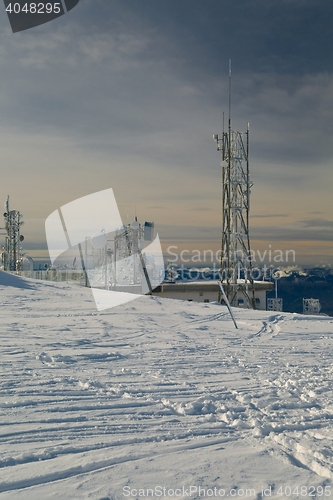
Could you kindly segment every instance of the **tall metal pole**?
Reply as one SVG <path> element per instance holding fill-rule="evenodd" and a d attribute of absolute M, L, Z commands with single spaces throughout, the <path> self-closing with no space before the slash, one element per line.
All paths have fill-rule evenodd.
<path fill-rule="evenodd" d="M 250 126 L 248 121 L 247 128 L 247 132 L 246 134 L 247 138 L 246 159 L 247 157 L 246 164 L 246 169 L 247 191 L 247 204 L 246 217 L 247 237 L 247 241 L 249 260 L 249 269 L 250 275 L 249 277 L 251 285 L 252 297 L 251 295 L 253 309 L 256 309 L 256 303 L 253 276 L 252 255 L 251 250 L 249 229 L 250 225 L 249 223 L 250 207 L 250 197 L 252 184 L 250 178 L 249 155 Z M 248 277 L 246 275 L 246 280 Z"/>
<path fill-rule="evenodd" d="M 232 274 L 230 277 L 231 262 L 233 258 L 232 254 L 233 238 L 231 227 L 232 225 L 232 217 L 233 215 L 232 210 L 233 208 L 231 202 L 232 191 L 231 176 L 231 148 L 232 140 L 231 133 L 232 135 L 231 126 L 231 60 L 229 60 L 229 114 L 228 137 L 228 186 L 227 190 L 228 200 L 228 217 L 227 226 L 228 234 L 227 239 L 229 250 L 227 254 L 228 261 L 227 284 L 227 294 L 228 300 L 231 295 L 232 287 L 230 287 L 230 278 L 233 283 L 234 277 Z"/>

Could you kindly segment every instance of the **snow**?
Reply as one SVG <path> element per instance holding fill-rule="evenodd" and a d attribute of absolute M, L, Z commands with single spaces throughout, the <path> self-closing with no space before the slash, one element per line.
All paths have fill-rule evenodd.
<path fill-rule="evenodd" d="M 333 459 L 333 318 L 237 309 L 233 310 L 240 329 L 235 329 L 226 309 L 218 304 L 202 304 L 145 296 L 125 305 L 98 314 L 90 290 L 86 288 L 26 280 L 0 272 L 1 331 L 0 410 L 0 499 L 22 500 L 73 499 L 115 500 L 127 498 L 186 498 L 223 497 L 245 498 L 332 497 Z"/>

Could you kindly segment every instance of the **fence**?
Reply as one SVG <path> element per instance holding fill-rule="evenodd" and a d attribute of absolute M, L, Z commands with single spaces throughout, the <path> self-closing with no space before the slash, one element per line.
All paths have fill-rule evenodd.
<path fill-rule="evenodd" d="M 74 284 L 82 286 L 86 286 L 86 273 L 81 270 L 72 270 L 52 269 L 47 270 L 21 271 L 11 272 L 18 276 L 39 280 L 57 282 L 65 282 L 70 284 Z"/>

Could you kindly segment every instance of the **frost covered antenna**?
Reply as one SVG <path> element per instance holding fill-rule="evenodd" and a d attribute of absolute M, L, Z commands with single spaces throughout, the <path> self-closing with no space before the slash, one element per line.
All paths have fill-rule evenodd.
<path fill-rule="evenodd" d="M 316 315 L 320 314 L 321 307 L 319 299 L 315 299 L 311 298 L 309 299 L 303 298 L 303 314 L 308 315 Z"/>
<path fill-rule="evenodd" d="M 5 205 L 5 210 L 4 214 L 6 237 L 2 257 L 4 270 L 9 271 L 20 271 L 22 268 L 23 256 L 22 247 L 22 243 L 24 239 L 24 236 L 20 234 L 21 227 L 24 223 L 22 219 L 23 217 L 19 211 L 15 210 L 10 210 L 9 196 L 8 195 Z"/>
<path fill-rule="evenodd" d="M 220 270 L 220 281 L 226 296 L 231 306 L 237 306 L 241 305 L 251 308 L 256 307 L 252 274 L 252 260 L 250 248 L 249 223 L 250 191 L 252 186 L 249 173 L 249 123 L 245 133 L 232 130 L 231 122 L 232 82 L 231 63 L 230 59 L 229 64 L 229 105 L 228 132 L 223 131 L 221 139 L 216 133 L 213 137 L 217 144 L 217 150 L 221 152 L 222 158 L 222 228 Z M 220 286 L 219 300 L 225 302 Z"/>
<path fill-rule="evenodd" d="M 275 297 L 273 298 L 268 298 L 267 301 L 267 310 L 270 311 L 278 311 L 282 312 L 283 308 L 283 299 L 278 297 L 278 275 L 273 276 L 273 277 L 275 281 Z"/>

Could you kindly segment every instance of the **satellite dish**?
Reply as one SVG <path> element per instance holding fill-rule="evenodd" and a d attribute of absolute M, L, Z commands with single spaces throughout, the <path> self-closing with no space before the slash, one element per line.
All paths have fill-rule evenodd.
<path fill-rule="evenodd" d="M 140 225 L 138 222 L 139 221 L 134 221 L 131 226 L 132 226 L 133 229 L 138 229 Z"/>
<path fill-rule="evenodd" d="M 25 238 L 23 237 L 25 236 L 21 235 L 20 236 L 19 240 L 20 238 L 20 242 L 23 242 Z"/>
<path fill-rule="evenodd" d="M 104 230 L 100 231 L 102 232 L 94 233 L 96 234 L 92 235 L 91 240 L 92 246 L 96 249 L 101 249 L 105 247 L 107 243 L 107 238 L 106 234 Z"/>

